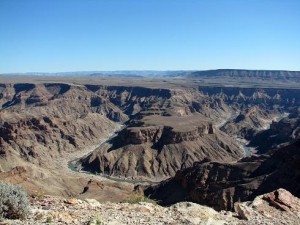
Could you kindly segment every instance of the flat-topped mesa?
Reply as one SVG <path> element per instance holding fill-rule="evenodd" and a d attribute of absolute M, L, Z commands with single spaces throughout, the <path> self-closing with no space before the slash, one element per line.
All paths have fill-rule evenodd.
<path fill-rule="evenodd" d="M 164 116 L 154 115 L 146 116 L 131 124 L 123 130 L 114 138 L 108 143 L 82 159 L 78 163 L 78 168 L 88 171 L 93 172 L 103 173 L 111 176 L 130 177 L 134 179 L 143 179 L 155 181 L 165 179 L 175 174 L 177 170 L 191 166 L 195 162 L 207 158 L 214 160 L 227 161 L 234 161 L 243 156 L 243 152 L 238 145 L 234 144 L 230 137 L 216 128 L 200 114 L 195 113 L 187 116 Z"/>
<path fill-rule="evenodd" d="M 185 141 L 194 141 L 198 140 L 206 134 L 214 134 L 214 129 L 212 123 L 208 121 L 199 114 L 191 114 L 187 116 L 165 116 L 155 115 L 145 116 L 140 119 L 142 126 L 132 127 L 125 128 L 122 139 L 125 143 L 134 144 L 136 141 L 139 145 L 146 142 L 159 143 L 159 145 L 173 144 L 178 143 Z"/>
<path fill-rule="evenodd" d="M 211 123 L 207 123 L 209 124 L 203 124 L 193 127 L 191 127 L 191 130 L 178 131 L 172 127 L 164 127 L 160 140 L 163 144 L 171 144 L 180 143 L 184 141 L 196 141 L 202 138 L 207 134 L 212 134 L 214 133 L 214 129 Z"/>
<path fill-rule="evenodd" d="M 150 143 L 162 145 L 173 144 L 180 143 L 184 141 L 194 141 L 198 140 L 202 138 L 207 134 L 214 134 L 214 129 L 212 123 L 208 123 L 206 124 L 202 124 L 195 126 L 189 128 L 191 129 L 181 131 L 176 129 L 170 126 L 158 126 L 136 127 L 128 127 L 121 132 L 119 134 L 118 138 L 122 145 L 135 144 L 139 144 Z"/>

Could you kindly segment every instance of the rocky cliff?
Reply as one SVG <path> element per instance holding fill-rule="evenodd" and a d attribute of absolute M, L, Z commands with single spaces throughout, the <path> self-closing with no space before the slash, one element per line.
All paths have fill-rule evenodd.
<path fill-rule="evenodd" d="M 112 105 L 103 103 L 101 109 L 96 109 L 90 106 L 92 97 L 81 87 L 76 87 L 65 84 L 15 84 L 13 85 L 6 85 L 2 93 L 3 95 L 2 101 L 4 101 L 0 114 L 1 118 L 0 136 L 1 146 L 1 150 L 7 157 L 17 154 L 24 160 L 43 166 L 50 166 L 53 158 L 57 158 L 63 153 L 75 151 L 98 141 L 116 128 L 116 125 L 104 115 L 113 112 L 121 114 L 123 113 Z M 16 166 L 14 162 L 1 164 L 3 169 Z"/>
<path fill-rule="evenodd" d="M 233 210 L 235 202 L 253 200 L 256 196 L 276 189 L 281 187 L 287 189 L 296 196 L 300 196 L 300 188 L 299 184 L 300 180 L 300 140 L 294 141 L 294 143 L 276 150 L 268 155 L 255 156 L 243 159 L 235 163 L 228 163 L 212 162 L 208 160 L 204 160 L 200 162 L 195 163 L 192 167 L 178 171 L 174 177 L 146 189 L 145 194 L 150 197 L 159 201 L 162 205 L 167 205 L 186 200 L 195 202 L 213 207 L 218 210 L 224 209 Z"/>

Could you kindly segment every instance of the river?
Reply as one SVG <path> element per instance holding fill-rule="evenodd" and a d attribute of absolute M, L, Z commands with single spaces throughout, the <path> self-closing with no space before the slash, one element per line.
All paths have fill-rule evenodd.
<path fill-rule="evenodd" d="M 248 147 L 249 141 L 243 138 L 236 136 L 232 136 L 238 145 L 244 150 L 245 154 L 244 158 L 245 157 L 250 157 L 255 150 L 255 148 L 253 147 Z M 277 122 L 284 118 L 289 116 L 290 114 L 285 112 L 281 114 L 277 116 L 276 116 L 265 125 L 261 130 L 265 130 L 269 129 L 272 122 Z M 216 125 L 220 130 L 227 122 L 234 120 L 238 117 L 240 113 L 241 112 L 237 111 L 233 113 L 232 114 L 232 115 L 223 121 Z"/>
<path fill-rule="evenodd" d="M 97 149 L 102 147 L 102 146 L 110 141 L 115 137 L 116 137 L 119 132 L 126 128 L 126 126 L 122 124 L 119 129 L 115 130 L 114 132 L 109 134 L 107 138 L 102 141 L 98 146 L 94 148 L 90 151 L 79 157 L 71 160 L 71 161 L 68 162 L 68 168 L 75 172 L 83 172 L 87 173 L 89 172 L 83 171 L 76 165 L 78 161 L 82 158 L 86 157 Z"/>
<path fill-rule="evenodd" d="M 112 133 L 102 142 L 95 148 L 91 149 L 92 150 L 87 153 L 83 155 L 68 162 L 68 168 L 73 171 L 82 173 L 91 174 L 96 176 L 100 176 L 114 181 L 120 182 L 135 183 L 133 184 L 144 183 L 148 183 L 152 184 L 159 183 L 157 182 L 148 181 L 144 180 L 124 179 L 103 174 L 96 174 L 86 171 L 82 170 L 78 165 L 76 165 L 81 158 L 86 157 L 94 151 L 102 147 L 109 142 L 115 137 L 118 136 L 116 135 L 128 126 L 122 124 L 119 129 L 116 130 Z M 236 136 L 231 137 L 234 138 L 236 142 L 245 152 L 245 157 L 250 157 L 255 149 L 253 148 L 247 147 L 248 142 L 246 139 L 240 138 Z M 224 126 L 227 122 L 234 120 L 240 113 L 239 111 L 233 113 L 227 118 L 223 121 L 216 125 L 219 129 Z M 284 113 L 279 116 L 275 117 L 272 121 L 278 121 L 290 115 L 288 113 Z M 271 123 L 267 125 L 269 126 L 264 127 L 264 129 L 269 129 Z"/>
<path fill-rule="evenodd" d="M 94 151 L 102 147 L 106 144 L 110 142 L 113 138 L 117 136 L 119 132 L 120 132 L 128 126 L 122 124 L 120 128 L 116 130 L 112 133 L 102 142 L 95 148 L 93 148 L 90 152 L 86 153 L 82 156 L 72 160 L 68 162 L 68 168 L 74 172 L 84 173 L 87 174 L 91 174 L 95 176 L 98 176 L 106 178 L 110 180 L 116 181 L 119 182 L 124 182 L 136 184 L 144 183 L 148 183 L 153 184 L 158 183 L 160 182 L 156 182 L 145 180 L 125 179 L 124 179 L 108 175 L 104 174 L 93 173 L 88 171 L 83 170 L 77 165 L 79 160 L 82 158 L 86 157 L 92 153 Z"/>

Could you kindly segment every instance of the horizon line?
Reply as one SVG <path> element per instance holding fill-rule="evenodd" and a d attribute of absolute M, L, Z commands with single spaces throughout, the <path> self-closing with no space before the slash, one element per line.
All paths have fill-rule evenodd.
<path fill-rule="evenodd" d="M 179 69 L 175 70 L 169 69 L 163 70 L 165 69 L 160 70 L 152 69 L 137 69 L 107 70 L 85 70 L 63 71 L 53 72 L 39 71 L 33 72 L 35 71 L 27 72 L 4 72 L 0 73 L 0 75 L 4 75 L 9 74 L 9 75 L 16 74 L 24 75 L 29 74 L 55 74 L 74 73 L 85 73 L 110 72 L 187 72 L 192 71 L 190 72 L 201 71 L 211 71 L 222 70 L 226 70 L 255 71 L 279 71 L 296 72 L 300 72 L 300 70 L 277 69 L 245 69 L 225 68 L 220 68 L 218 69 Z"/>

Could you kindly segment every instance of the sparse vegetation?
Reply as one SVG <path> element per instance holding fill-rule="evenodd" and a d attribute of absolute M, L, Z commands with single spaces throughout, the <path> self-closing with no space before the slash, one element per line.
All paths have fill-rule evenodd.
<path fill-rule="evenodd" d="M 44 216 L 43 215 L 42 213 L 38 213 L 35 217 L 34 219 L 37 220 L 42 220 Z"/>
<path fill-rule="evenodd" d="M 138 194 L 134 194 L 132 195 L 131 195 L 124 200 L 123 203 L 127 203 L 134 204 L 142 202 L 145 202 L 150 203 L 156 205 L 157 203 L 156 201 L 148 198 L 142 195 Z"/>
<path fill-rule="evenodd" d="M 104 225 L 103 218 L 99 215 L 97 215 L 96 218 L 94 218 L 87 223 L 87 225 Z"/>
<path fill-rule="evenodd" d="M 35 190 L 33 195 L 31 196 L 38 198 L 42 198 L 46 195 L 45 194 L 43 191 L 39 191 Z"/>
<path fill-rule="evenodd" d="M 48 216 L 46 220 L 46 223 L 53 223 L 53 218 L 50 216 Z"/>
<path fill-rule="evenodd" d="M 24 219 L 29 212 L 29 203 L 26 192 L 24 190 L 21 186 L 13 185 L 8 183 L 4 183 L 0 182 L 0 217 L 11 219 Z"/>

